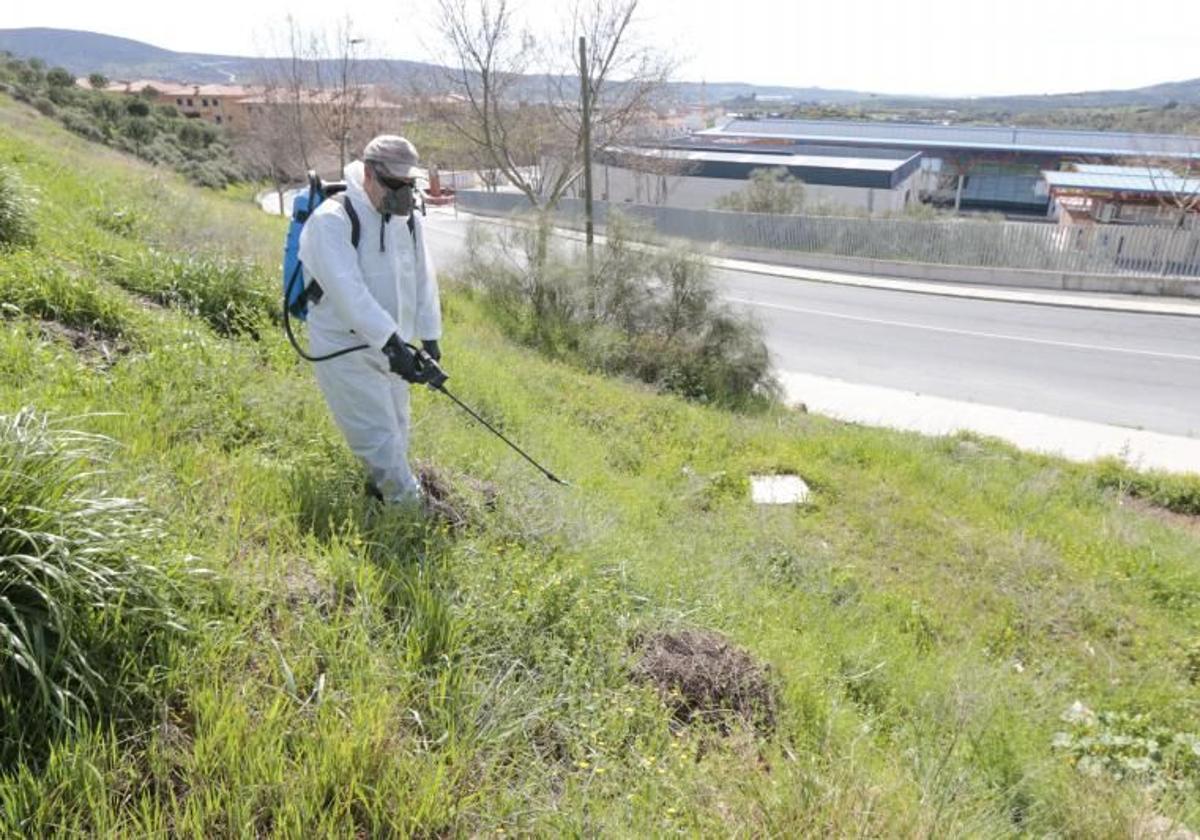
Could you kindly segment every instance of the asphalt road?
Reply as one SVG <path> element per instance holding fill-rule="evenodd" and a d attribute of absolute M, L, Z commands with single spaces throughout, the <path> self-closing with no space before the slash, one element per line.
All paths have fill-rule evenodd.
<path fill-rule="evenodd" d="M 777 368 L 976 403 L 1176 435 L 1200 437 L 1200 318 L 1087 310 L 959 298 L 819 283 L 720 269 L 715 276 L 726 298 L 761 319 Z M 438 261 L 451 263 L 462 247 L 465 225 L 447 214 L 430 215 L 428 228 Z"/>

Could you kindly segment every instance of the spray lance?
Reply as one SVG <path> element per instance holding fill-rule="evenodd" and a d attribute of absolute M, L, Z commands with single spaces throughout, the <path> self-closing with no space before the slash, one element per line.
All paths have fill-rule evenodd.
<path fill-rule="evenodd" d="M 416 382 L 428 385 L 432 389 L 445 395 L 470 416 L 504 442 L 551 481 L 562 486 L 570 487 L 567 482 L 561 479 L 540 464 L 512 441 L 447 389 L 445 384 L 449 377 L 432 356 L 423 348 L 419 348 L 406 342 L 406 345 L 416 358 L 417 366 L 417 377 Z"/>

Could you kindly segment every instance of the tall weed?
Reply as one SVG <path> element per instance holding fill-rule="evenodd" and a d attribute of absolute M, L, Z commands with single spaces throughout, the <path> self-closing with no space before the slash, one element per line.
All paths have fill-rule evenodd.
<path fill-rule="evenodd" d="M 35 228 L 32 214 L 33 202 L 29 189 L 11 169 L 0 165 L 0 250 L 4 249 L 31 245 L 35 240 Z"/>
<path fill-rule="evenodd" d="M 39 751 L 86 716 L 130 713 L 138 696 L 148 690 L 152 669 L 167 658 L 170 638 L 183 629 L 172 601 L 174 584 L 162 568 L 139 555 L 160 535 L 153 520 L 138 502 L 108 494 L 97 486 L 104 473 L 96 470 L 107 442 L 88 434 L 55 428 L 45 417 L 29 409 L 0 418 L 0 598 L 0 761 Z"/>

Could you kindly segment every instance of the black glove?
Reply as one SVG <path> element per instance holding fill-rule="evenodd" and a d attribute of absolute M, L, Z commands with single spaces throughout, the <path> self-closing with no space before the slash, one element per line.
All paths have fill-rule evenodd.
<path fill-rule="evenodd" d="M 424 351 L 436 362 L 440 362 L 441 356 L 440 346 L 437 340 L 422 340 L 421 344 Z"/>
<path fill-rule="evenodd" d="M 382 352 L 387 356 L 391 372 L 398 375 L 411 384 L 422 382 L 417 359 L 412 349 L 403 342 L 398 335 L 393 334 L 382 348 Z"/>

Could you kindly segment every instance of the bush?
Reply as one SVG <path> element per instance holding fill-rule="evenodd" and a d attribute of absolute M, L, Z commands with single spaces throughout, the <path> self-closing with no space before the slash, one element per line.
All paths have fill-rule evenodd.
<path fill-rule="evenodd" d="M 1097 480 L 1100 486 L 1107 489 L 1113 489 L 1171 511 L 1185 515 L 1200 516 L 1200 478 L 1194 476 L 1155 472 L 1138 472 L 1116 459 L 1105 459 L 1100 462 Z"/>
<path fill-rule="evenodd" d="M 589 282 L 585 258 L 557 247 L 544 223 L 491 235 L 478 226 L 469 233 L 464 275 L 469 284 L 482 290 L 499 323 L 514 338 L 550 354 L 611 374 L 626 374 L 687 398 L 730 406 L 747 406 L 775 399 L 779 388 L 771 375 L 769 355 L 758 324 L 719 302 L 707 261 L 690 246 L 645 248 L 634 241 L 651 237 L 615 212 L 609 219 L 605 244 L 596 248 L 594 280 Z"/>
<path fill-rule="evenodd" d="M 54 117 L 57 113 L 57 106 L 50 99 L 43 97 L 37 97 L 32 102 L 33 106 L 43 115 L 49 117 Z"/>
<path fill-rule="evenodd" d="M 31 245 L 35 240 L 35 231 L 32 213 L 33 203 L 29 190 L 12 170 L 0 165 L 0 249 Z"/>
<path fill-rule="evenodd" d="M 118 715 L 133 711 L 136 699 L 148 688 L 151 668 L 165 659 L 170 638 L 182 628 L 171 598 L 173 587 L 163 570 L 140 559 L 137 551 L 157 536 L 154 524 L 140 504 L 98 491 L 96 465 L 107 442 L 93 436 L 54 428 L 45 418 L 28 409 L 0 418 L 0 648 L 0 757 L 5 761 L 30 750 L 37 750 L 72 728 L 81 717 Z"/>
<path fill-rule="evenodd" d="M 772 214 L 799 214 L 804 210 L 805 196 L 803 183 L 781 167 L 773 168 L 760 168 L 752 170 L 746 188 L 720 197 L 715 204 L 717 209 L 739 212 Z"/>
<path fill-rule="evenodd" d="M 255 265 L 247 261 L 207 256 L 169 257 L 154 253 L 131 261 L 111 256 L 101 262 L 106 278 L 127 289 L 143 295 L 160 304 L 177 308 L 204 319 L 217 332 L 226 335 L 249 335 L 256 338 L 264 321 L 277 315 L 278 306 L 270 285 Z"/>
<path fill-rule="evenodd" d="M 53 88 L 64 88 L 73 86 L 75 81 L 73 76 L 67 69 L 60 67 L 55 67 L 48 71 L 46 75 L 46 81 L 49 86 Z"/>
<path fill-rule="evenodd" d="M 109 93 L 95 87 L 107 81 L 98 73 L 89 78 L 90 87 L 79 87 L 60 70 L 45 71 L 43 63 L 10 59 L 0 67 L 0 76 L 16 100 L 31 104 L 45 115 L 59 119 L 69 130 L 91 141 L 101 142 L 154 163 L 169 166 L 183 173 L 194 184 L 220 189 L 246 178 L 221 130 L 215 126 L 182 117 L 172 105 L 154 106 L 155 91 L 148 86 L 136 97 Z"/>
<path fill-rule="evenodd" d="M 69 130 L 88 140 L 95 142 L 105 142 L 106 136 L 94 123 L 87 112 L 76 109 L 64 110 L 60 115 L 63 125 Z"/>
<path fill-rule="evenodd" d="M 128 114 L 134 117 L 145 117 L 151 115 L 151 107 L 146 101 L 135 98 L 127 98 L 125 105 L 125 109 Z"/>

